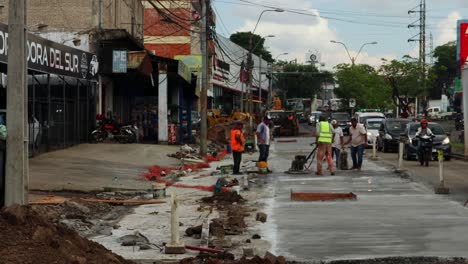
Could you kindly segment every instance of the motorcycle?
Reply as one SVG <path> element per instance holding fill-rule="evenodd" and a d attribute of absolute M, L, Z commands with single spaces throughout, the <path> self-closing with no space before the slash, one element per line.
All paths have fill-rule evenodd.
<path fill-rule="evenodd" d="M 419 144 L 418 155 L 418 159 L 420 163 L 421 166 L 426 165 L 424 166 L 428 166 L 429 162 L 432 158 L 432 156 L 433 140 L 434 136 L 429 136 L 426 135 L 422 136 L 418 136 Z"/>
<path fill-rule="evenodd" d="M 102 142 L 108 138 L 116 141 L 123 144 L 128 143 L 134 143 L 137 141 L 137 137 L 138 133 L 137 132 L 138 128 L 132 124 L 124 125 L 118 124 L 115 120 L 111 120 L 106 118 L 98 121 L 98 125 L 96 129 L 91 132 L 91 138 L 94 143 L 98 143 Z"/>

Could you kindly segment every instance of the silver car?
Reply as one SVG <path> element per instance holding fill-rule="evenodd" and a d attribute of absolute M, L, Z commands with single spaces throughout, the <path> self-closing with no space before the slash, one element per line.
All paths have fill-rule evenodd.
<path fill-rule="evenodd" d="M 382 124 L 382 121 L 385 119 L 383 118 L 370 118 L 366 120 L 365 126 L 367 131 L 367 136 L 368 146 L 372 147 L 374 143 L 373 138 L 377 139 L 377 138 L 379 134 L 379 130 Z"/>

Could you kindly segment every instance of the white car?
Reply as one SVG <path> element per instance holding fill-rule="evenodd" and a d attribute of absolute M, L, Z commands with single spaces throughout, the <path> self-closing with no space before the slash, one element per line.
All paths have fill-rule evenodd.
<path fill-rule="evenodd" d="M 367 119 L 376 118 L 380 118 L 384 119 L 385 117 L 385 115 L 383 113 L 379 112 L 359 112 L 355 114 L 355 116 L 357 119 L 358 123 L 365 125 Z"/>
<path fill-rule="evenodd" d="M 372 147 L 374 143 L 373 138 L 377 139 L 377 138 L 379 134 L 379 130 L 382 124 L 382 121 L 385 119 L 383 118 L 370 118 L 366 120 L 365 126 L 367 131 L 367 136 L 368 146 Z"/>

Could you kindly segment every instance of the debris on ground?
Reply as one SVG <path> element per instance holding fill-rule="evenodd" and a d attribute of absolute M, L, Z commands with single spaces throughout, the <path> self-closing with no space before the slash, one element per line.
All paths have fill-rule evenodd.
<path fill-rule="evenodd" d="M 187 228 L 185 232 L 187 236 L 192 237 L 194 235 L 201 235 L 202 231 L 202 225 L 198 225 L 200 226 L 191 227 Z"/>
<path fill-rule="evenodd" d="M 149 245 L 149 243 L 150 243 L 148 238 L 137 231 L 135 231 L 134 234 L 128 235 L 121 237 L 117 240 L 123 246 L 136 246 Z"/>
<path fill-rule="evenodd" d="M 235 260 L 233 255 L 228 253 L 212 254 L 203 253 L 196 257 L 183 259 L 178 263 L 183 264 L 200 264 L 204 263 L 217 264 L 286 264 L 287 262 L 283 256 L 279 256 L 277 257 L 270 253 L 268 253 L 264 258 L 257 256 L 255 256 L 252 258 L 243 257 L 237 260 Z"/>
<path fill-rule="evenodd" d="M 265 223 L 267 220 L 267 215 L 264 213 L 259 212 L 259 213 L 256 214 L 256 221 L 261 221 L 259 222 Z"/>
<path fill-rule="evenodd" d="M 240 195 L 236 192 L 219 192 L 221 193 L 216 193 L 212 196 L 211 197 L 207 197 L 201 198 L 202 202 L 208 203 L 227 204 L 225 205 L 230 204 L 237 203 L 237 204 L 245 202 L 245 199 Z"/>
<path fill-rule="evenodd" d="M 261 236 L 257 234 L 254 234 L 252 237 L 252 239 L 261 239 Z"/>
<path fill-rule="evenodd" d="M 0 210 L 0 263 L 48 264 L 53 263 L 65 264 L 72 263 L 99 263 L 130 264 L 135 262 L 126 260 L 108 250 L 101 245 L 80 236 L 78 233 L 62 224 L 58 223 L 56 218 L 50 218 L 51 214 L 43 214 L 37 211 L 30 206 L 13 206 Z M 75 207 L 75 203 L 68 206 Z"/>
<path fill-rule="evenodd" d="M 208 168 L 211 166 L 207 163 L 203 162 L 204 163 L 200 163 L 192 165 L 185 165 L 182 167 L 167 167 L 156 165 L 152 166 L 149 168 L 147 173 L 143 173 L 142 176 L 151 181 L 163 182 L 165 182 L 161 180 L 161 177 L 169 176 L 171 172 L 179 172 L 178 176 L 185 176 L 188 172 L 197 171 L 201 169 Z"/>

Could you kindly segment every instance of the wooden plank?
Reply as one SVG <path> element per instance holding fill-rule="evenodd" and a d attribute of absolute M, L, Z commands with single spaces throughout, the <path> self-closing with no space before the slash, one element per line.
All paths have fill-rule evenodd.
<path fill-rule="evenodd" d="M 49 196 L 37 200 L 31 201 L 30 200 L 29 205 L 51 205 L 62 204 L 69 199 L 66 198 L 57 196 Z"/>
<path fill-rule="evenodd" d="M 95 199 L 85 198 L 81 198 L 82 201 L 94 203 L 98 203 L 117 204 L 132 204 L 136 205 L 143 204 L 161 204 L 166 203 L 165 201 L 161 200 L 154 200 L 156 199 L 148 200 L 109 200 Z"/>
<path fill-rule="evenodd" d="M 291 192 L 291 200 L 298 201 L 325 201 L 346 200 L 353 200 L 357 199 L 357 196 L 353 193 L 352 192 L 348 193 L 297 193 Z"/>

